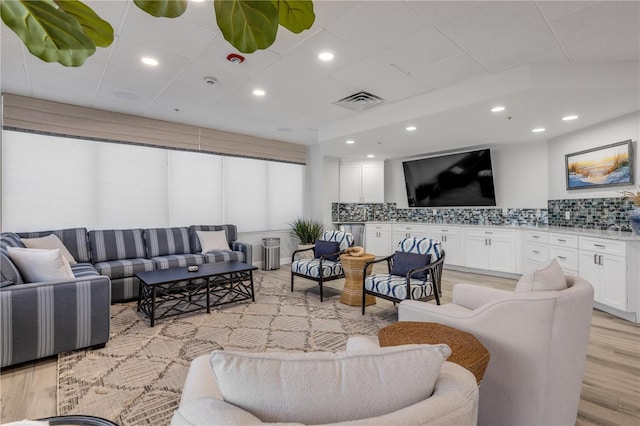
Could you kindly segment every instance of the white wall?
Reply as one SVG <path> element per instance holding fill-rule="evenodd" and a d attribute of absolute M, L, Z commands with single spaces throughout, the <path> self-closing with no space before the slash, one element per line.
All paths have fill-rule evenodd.
<path fill-rule="evenodd" d="M 529 144 L 503 145 L 491 147 L 497 207 L 510 208 L 547 208 L 547 149 L 546 142 L 527 143 Z M 408 208 L 402 163 L 403 159 L 385 161 L 385 202 L 396 203 L 398 208 Z"/>
<path fill-rule="evenodd" d="M 565 155 L 576 152 L 630 139 L 635 142 L 633 143 L 635 165 L 634 170 L 635 182 L 639 182 L 640 156 L 637 142 L 640 137 L 640 112 L 635 112 L 599 124 L 594 126 L 571 133 L 549 140 L 549 167 L 548 174 L 549 178 L 548 189 L 549 199 L 595 198 L 614 197 L 620 197 L 620 191 L 634 188 L 633 186 L 595 189 L 574 190 L 570 191 L 566 190 Z"/>

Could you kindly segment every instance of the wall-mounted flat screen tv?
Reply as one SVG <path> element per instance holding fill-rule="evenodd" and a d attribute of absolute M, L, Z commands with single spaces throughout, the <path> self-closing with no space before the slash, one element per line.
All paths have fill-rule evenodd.
<path fill-rule="evenodd" d="M 449 207 L 472 206 L 495 206 L 496 204 L 491 157 L 490 149 L 483 149 L 420 159 L 403 162 L 403 168 L 409 207 Z"/>

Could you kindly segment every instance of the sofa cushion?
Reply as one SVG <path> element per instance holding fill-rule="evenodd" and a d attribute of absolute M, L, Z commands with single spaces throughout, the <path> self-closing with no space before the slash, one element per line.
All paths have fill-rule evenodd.
<path fill-rule="evenodd" d="M 3 287 L 14 284 L 19 284 L 23 283 L 23 281 L 19 271 L 15 264 L 10 259 L 7 254 L 0 253 L 0 288 Z"/>
<path fill-rule="evenodd" d="M 90 249 L 88 241 L 88 232 L 86 228 L 69 228 L 67 229 L 21 233 L 17 234 L 22 238 L 30 239 L 35 238 L 45 237 L 52 234 L 56 235 L 68 250 L 73 257 L 78 262 L 90 262 L 91 260 Z"/>
<path fill-rule="evenodd" d="M 451 352 L 447 345 L 403 345 L 358 352 L 258 353 L 249 353 L 214 351 L 211 356 L 211 363 L 216 380 L 225 401 L 248 411 L 265 422 L 300 422 L 306 424 L 328 423 L 361 419 L 379 416 L 412 405 L 431 396 L 442 365 Z"/>
<path fill-rule="evenodd" d="M 431 257 L 429 254 L 421 254 L 406 252 L 396 251 L 393 260 L 392 268 L 389 274 L 406 277 L 406 276 L 409 271 L 428 265 Z M 412 275 L 411 279 L 426 280 L 426 271 L 422 271 Z"/>
<path fill-rule="evenodd" d="M 195 231 L 197 235 L 201 248 L 202 252 L 216 251 L 223 250 L 230 250 L 228 242 L 226 238 L 226 233 L 223 229 L 219 231 Z"/>
<path fill-rule="evenodd" d="M 320 259 L 300 259 L 291 263 L 291 268 L 292 272 L 306 276 L 317 278 L 320 278 Z M 328 260 L 322 261 L 322 277 L 331 277 L 343 274 L 343 269 L 340 262 L 335 262 Z"/>
<path fill-rule="evenodd" d="M 177 254 L 186 254 L 191 252 L 188 229 L 187 227 L 175 227 L 173 228 L 156 228 L 144 230 L 144 239 L 146 247 L 147 256 L 151 258 L 153 257 Z"/>
<path fill-rule="evenodd" d="M 156 269 L 156 264 L 153 260 L 141 258 L 134 259 L 127 259 L 99 262 L 94 265 L 96 269 L 100 274 L 105 275 L 112 279 L 121 278 L 132 277 L 135 273 L 149 271 Z"/>
<path fill-rule="evenodd" d="M 199 253 L 203 250 L 197 236 L 196 231 L 217 231 L 224 230 L 226 234 L 227 240 L 230 243 L 237 239 L 237 227 L 234 225 L 227 224 L 223 225 L 193 225 L 189 227 L 189 233 L 192 250 L 193 253 Z"/>
<path fill-rule="evenodd" d="M 119 229 L 117 230 L 93 230 L 89 232 L 89 239 L 93 263 L 103 262 L 117 260 L 127 259 L 146 258 L 146 253 L 142 229 Z"/>
<path fill-rule="evenodd" d="M 54 234 L 50 234 L 44 237 L 34 238 L 22 238 L 21 241 L 27 248 L 44 249 L 50 250 L 55 249 L 60 249 L 61 253 L 70 264 L 74 264 L 77 263 L 73 256 L 58 237 Z"/>
<path fill-rule="evenodd" d="M 366 277 L 363 285 L 366 290 L 380 294 L 384 294 L 401 300 L 408 299 L 412 299 L 417 300 L 432 296 L 434 295 L 434 286 L 432 280 L 426 280 L 410 279 L 410 298 L 407 294 L 406 276 L 403 277 L 389 274 L 377 273 Z"/>
<path fill-rule="evenodd" d="M 60 280 L 75 279 L 69 263 L 62 255 L 60 249 L 49 250 L 8 247 L 8 253 L 9 257 L 13 263 L 17 266 L 24 281 L 29 283 Z"/>
<path fill-rule="evenodd" d="M 200 254 L 175 254 L 171 255 L 152 257 L 151 259 L 155 264 L 157 269 L 166 269 L 171 268 L 184 267 L 194 265 L 198 265 L 206 263 L 204 256 Z"/>
<path fill-rule="evenodd" d="M 567 288 L 566 279 L 563 271 L 556 259 L 552 259 L 539 267 L 538 269 L 522 276 L 517 283 L 514 291 L 518 292 L 559 290 L 563 290 Z"/>
<path fill-rule="evenodd" d="M 212 251 L 205 253 L 199 254 L 205 259 L 205 263 L 212 263 L 233 261 L 246 262 L 245 258 L 244 253 L 239 251 L 225 250 L 220 250 L 216 251 Z"/>

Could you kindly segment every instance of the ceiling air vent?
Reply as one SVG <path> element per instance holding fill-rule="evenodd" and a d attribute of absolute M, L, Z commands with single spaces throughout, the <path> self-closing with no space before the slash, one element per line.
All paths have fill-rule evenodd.
<path fill-rule="evenodd" d="M 332 103 L 335 105 L 341 106 L 349 109 L 361 112 L 376 106 L 384 102 L 382 98 L 367 92 L 362 91 L 349 96 Z"/>

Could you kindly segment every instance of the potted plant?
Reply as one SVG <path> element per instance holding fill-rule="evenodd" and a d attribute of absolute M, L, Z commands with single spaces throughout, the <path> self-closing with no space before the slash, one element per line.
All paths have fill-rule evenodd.
<path fill-rule="evenodd" d="M 290 233 L 299 241 L 298 249 L 308 248 L 314 245 L 316 240 L 321 236 L 325 229 L 323 224 L 309 219 L 298 218 L 290 223 L 291 229 Z M 313 254 L 310 250 L 309 252 L 303 253 L 301 257 L 306 257 L 307 253 L 311 258 Z"/>
<path fill-rule="evenodd" d="M 622 193 L 624 197 L 628 199 L 632 202 L 633 206 L 632 210 L 630 212 L 629 217 L 630 225 L 634 233 L 640 234 L 640 191 L 636 192 L 628 191 L 623 191 Z M 640 188 L 640 185 L 637 186 Z"/>

